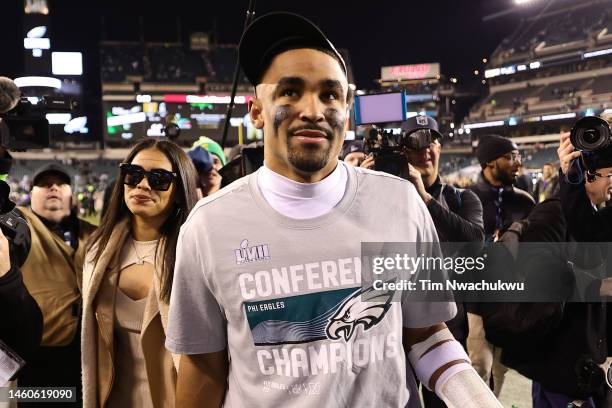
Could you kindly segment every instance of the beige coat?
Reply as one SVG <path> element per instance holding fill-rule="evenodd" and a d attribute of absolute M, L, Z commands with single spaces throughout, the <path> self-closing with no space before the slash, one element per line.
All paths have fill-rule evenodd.
<path fill-rule="evenodd" d="M 113 345 L 114 299 L 119 269 L 119 255 L 129 236 L 129 224 L 125 219 L 116 226 L 97 264 L 93 264 L 93 251 L 89 251 L 86 255 L 83 271 L 82 355 L 83 399 L 85 408 L 105 408 L 114 380 L 114 349 Z M 176 377 L 178 368 L 178 357 L 167 351 L 164 346 L 168 314 L 168 305 L 160 299 L 160 283 L 158 266 L 153 286 L 147 298 L 142 327 L 141 342 L 153 403 L 158 408 L 175 406 Z"/>
<path fill-rule="evenodd" d="M 76 251 L 48 228 L 44 224 L 38 216 L 29 209 L 22 207 L 17 207 L 19 211 L 27 221 L 31 235 L 31 245 L 26 261 L 21 267 L 24 282 L 30 294 L 34 297 L 42 312 L 44 324 L 42 341 L 41 346 L 53 347 L 66 346 L 72 342 L 77 331 L 81 298 L 82 269 L 85 255 L 85 242 L 91 233 L 95 230 L 94 226 L 79 219 L 79 243 Z"/>

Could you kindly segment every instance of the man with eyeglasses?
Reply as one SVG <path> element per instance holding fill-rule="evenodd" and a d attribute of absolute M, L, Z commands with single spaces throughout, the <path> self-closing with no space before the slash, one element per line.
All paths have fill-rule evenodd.
<path fill-rule="evenodd" d="M 560 162 L 559 180 L 561 204 L 568 231 L 576 241 L 590 243 L 603 242 L 601 249 L 610 253 L 608 244 L 612 239 L 612 209 L 608 206 L 602 208 L 602 204 L 612 199 L 612 160 L 606 155 L 600 155 L 598 160 L 599 168 L 592 168 L 579 174 L 574 170 L 581 168 L 574 162 L 581 159 L 582 153 L 571 144 L 570 133 L 563 133 L 560 139 L 560 145 L 557 151 Z M 612 278 L 608 277 L 610 260 L 607 259 L 608 266 L 588 288 L 600 294 L 603 302 L 585 303 L 589 306 L 593 304 L 605 321 L 599 327 L 605 331 L 595 336 L 592 330 L 586 333 L 588 341 L 583 343 L 589 348 L 584 354 L 590 355 L 595 363 L 600 364 L 605 361 L 604 366 L 608 373 L 607 395 L 601 397 L 602 401 L 596 401 L 596 406 L 611 406 L 612 400 L 612 388 L 610 384 L 612 380 L 612 343 L 607 339 L 612 326 L 611 313 L 606 310 L 612 295 Z M 600 117 L 612 126 L 612 115 L 604 114 Z M 583 321 L 600 321 L 589 316 Z M 581 180 L 576 180 L 576 175 L 582 175 Z M 589 249 L 595 245 L 589 243 Z"/>
<path fill-rule="evenodd" d="M 519 169 L 522 164 L 521 156 L 515 143 L 504 137 L 496 135 L 488 135 L 481 138 L 476 151 L 476 155 L 481 166 L 482 170 L 479 180 L 472 188 L 482 202 L 485 234 L 485 242 L 492 242 L 503 228 L 507 227 L 515 221 L 525 218 L 534 206 L 534 200 L 529 194 L 513 186 L 519 174 Z"/>
<path fill-rule="evenodd" d="M 606 387 L 604 376 L 608 356 L 606 298 L 612 294 L 612 278 L 602 278 L 605 268 L 603 247 L 597 244 L 578 245 L 570 225 L 588 225 L 590 234 L 602 227 L 589 225 L 587 219 L 597 212 L 596 207 L 610 199 L 612 190 L 612 163 L 601 162 L 588 173 L 584 173 L 587 183 L 569 184 L 565 177 L 569 170 L 571 159 L 575 156 L 567 133 L 561 137 L 558 152 L 562 169 L 560 180 L 564 195 L 555 194 L 536 205 L 520 229 L 514 224 L 507 234 L 519 233 L 522 244 L 515 261 L 509 260 L 524 278 L 530 291 L 538 296 L 536 303 L 522 303 L 507 310 L 518 318 L 505 314 L 507 327 L 499 328 L 493 324 L 487 334 L 497 342 L 504 344 L 502 362 L 531 380 L 533 408 L 611 407 L 610 402 L 604 403 Z M 596 240 L 593 235 L 586 235 L 587 241 Z M 578 193 L 572 197 L 568 190 Z M 602 219 L 598 224 L 606 224 Z"/>
<path fill-rule="evenodd" d="M 20 373 L 19 386 L 55 387 L 62 386 L 75 387 L 79 395 L 81 387 L 80 346 L 80 323 L 82 269 L 85 252 L 85 242 L 96 226 L 79 219 L 74 211 L 70 175 L 61 165 L 51 164 L 39 169 L 35 172 L 31 194 L 31 208 L 17 207 L 18 211 L 27 222 L 32 238 L 27 257 L 22 267 L 23 280 L 28 290 L 39 306 L 43 315 L 43 331 L 41 347 Z"/>
<path fill-rule="evenodd" d="M 519 169 L 522 163 L 521 158 L 517 145 L 507 138 L 496 135 L 487 135 L 480 139 L 476 152 L 477 157 L 482 169 L 479 181 L 471 188 L 482 202 L 485 234 L 485 245 L 492 242 L 501 235 L 502 231 L 514 222 L 526 218 L 535 204 L 533 199 L 528 193 L 513 186 L 519 173 Z M 499 396 L 507 368 L 500 364 L 501 349 L 495 347 L 486 340 L 479 304 L 470 304 L 468 308 L 468 317 L 469 333 L 467 342 L 469 355 L 473 366 L 486 383 L 493 375 L 494 395 Z"/>

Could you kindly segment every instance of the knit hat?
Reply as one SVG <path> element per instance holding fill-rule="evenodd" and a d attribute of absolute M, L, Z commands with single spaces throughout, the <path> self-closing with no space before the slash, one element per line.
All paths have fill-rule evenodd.
<path fill-rule="evenodd" d="M 476 156 L 479 162 L 482 166 L 491 161 L 496 159 L 501 156 L 514 150 L 518 150 L 517 145 L 509 139 L 498 135 L 486 135 L 481 138 L 476 149 Z"/>
<path fill-rule="evenodd" d="M 222 165 L 226 165 L 226 158 L 222 148 L 218 143 L 213 140 L 209 138 L 204 136 L 199 136 L 201 137 L 192 144 L 192 150 L 198 147 L 202 147 L 212 154 L 218 157 L 221 161 Z"/>

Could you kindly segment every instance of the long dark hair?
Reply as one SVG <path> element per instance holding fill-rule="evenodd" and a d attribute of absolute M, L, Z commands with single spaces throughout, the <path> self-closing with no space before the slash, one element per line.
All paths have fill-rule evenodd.
<path fill-rule="evenodd" d="M 160 230 L 162 236 L 158 243 L 156 250 L 155 263 L 161 258 L 161 297 L 163 301 L 169 302 L 176 256 L 176 248 L 180 228 L 198 199 L 196 181 L 198 177 L 196 170 L 190 159 L 180 147 L 171 141 L 164 140 L 146 139 L 135 145 L 123 162 L 130 163 L 139 152 L 148 149 L 156 149 L 162 152 L 172 164 L 172 169 L 177 175 L 175 182 L 175 195 L 174 210 L 165 221 Z M 97 263 L 107 244 L 116 225 L 123 219 L 128 218 L 131 230 L 131 213 L 124 201 L 124 186 L 120 179 L 116 179 L 106 212 L 102 217 L 100 226 L 92 235 L 87 244 L 87 251 L 94 249 L 93 263 Z"/>

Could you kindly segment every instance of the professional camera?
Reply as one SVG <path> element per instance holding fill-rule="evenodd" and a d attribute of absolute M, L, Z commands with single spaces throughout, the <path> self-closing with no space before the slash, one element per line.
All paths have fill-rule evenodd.
<path fill-rule="evenodd" d="M 380 171 L 395 175 L 399 175 L 406 166 L 407 162 L 403 152 L 404 148 L 401 144 L 401 135 L 397 135 L 389 130 L 380 130 L 372 127 L 367 133 L 364 142 L 364 150 L 367 155 L 371 155 L 374 159 L 374 169 Z"/>
<path fill-rule="evenodd" d="M 46 113 L 61 112 L 72 112 L 78 108 L 78 102 L 74 101 L 67 97 L 53 95 L 55 96 L 44 96 L 40 98 L 34 98 L 38 102 L 34 104 L 27 98 L 21 97 L 15 107 L 7 112 L 0 115 L 0 144 L 11 150 L 21 151 L 29 149 L 40 149 L 49 147 L 49 124 L 46 118 Z"/>
<path fill-rule="evenodd" d="M 432 118 L 425 116 L 415 116 L 408 119 L 402 122 L 400 134 L 396 134 L 391 131 L 384 131 L 380 132 L 374 128 L 369 131 L 366 137 L 364 145 L 364 149 L 367 154 L 372 154 L 375 159 L 375 164 L 374 169 L 398 176 L 406 168 L 407 162 L 404 154 L 405 150 L 420 150 L 430 145 L 434 140 L 441 139 L 442 135 L 439 132 L 437 122 Z"/>
<path fill-rule="evenodd" d="M 571 131 L 570 140 L 573 146 L 578 150 L 582 151 L 582 160 L 587 170 L 590 171 L 600 168 L 612 166 L 612 149 L 611 138 L 612 134 L 609 124 L 604 120 L 598 117 L 592 116 L 587 116 L 577 121 Z"/>
<path fill-rule="evenodd" d="M 380 130 L 374 127 L 367 132 L 364 142 L 365 153 L 371 155 L 375 160 L 374 169 L 398 176 L 408 166 L 404 153 L 406 149 L 419 150 L 430 145 L 434 139 L 441 138 L 436 121 L 428 116 L 419 116 L 407 118 L 406 94 L 402 92 L 356 96 L 354 109 L 356 126 L 368 124 L 375 125 L 395 123 L 401 123 L 401 131 Z"/>

